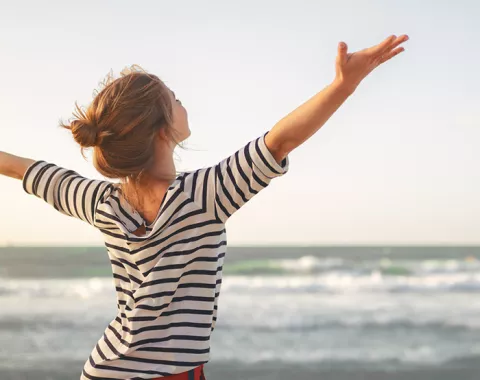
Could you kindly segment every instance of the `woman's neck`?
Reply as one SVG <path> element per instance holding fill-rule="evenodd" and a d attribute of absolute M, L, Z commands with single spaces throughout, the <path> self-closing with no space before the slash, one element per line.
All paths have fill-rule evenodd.
<path fill-rule="evenodd" d="M 175 180 L 177 176 L 173 155 L 174 145 L 170 144 L 166 140 L 158 139 L 156 147 L 152 167 L 144 172 L 138 181 L 128 181 L 122 185 L 122 190 L 127 201 L 148 222 L 157 215 L 160 206 L 169 187 Z"/>

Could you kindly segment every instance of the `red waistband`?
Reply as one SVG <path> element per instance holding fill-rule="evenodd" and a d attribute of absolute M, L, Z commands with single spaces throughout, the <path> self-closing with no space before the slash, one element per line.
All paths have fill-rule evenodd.
<path fill-rule="evenodd" d="M 205 380 L 203 369 L 204 365 L 203 364 L 189 371 L 169 376 L 163 377 L 159 377 L 151 379 L 152 380 L 166 380 L 164 379 L 173 380 Z"/>

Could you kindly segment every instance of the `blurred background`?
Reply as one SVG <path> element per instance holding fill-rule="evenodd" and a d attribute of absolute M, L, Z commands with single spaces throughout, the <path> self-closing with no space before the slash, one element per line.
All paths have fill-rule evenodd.
<path fill-rule="evenodd" d="M 75 102 L 87 106 L 100 82 L 111 69 L 116 76 L 125 67 L 135 63 L 164 80 L 186 107 L 192 132 L 184 150 L 177 149 L 177 170 L 188 170 L 213 165 L 263 133 L 333 80 L 337 43 L 344 40 L 352 52 L 378 43 L 391 34 L 409 34 L 405 52 L 376 70 L 316 135 L 290 155 L 290 171 L 255 197 L 227 222 L 228 248 L 217 327 L 212 336 L 212 358 L 206 369 L 207 379 L 369 379 L 480 379 L 480 201 L 478 104 L 480 83 L 478 70 L 480 29 L 477 22 L 480 6 L 474 1 L 273 1 L 241 1 L 171 1 L 4 2 L 0 4 L 0 35 L 2 83 L 0 87 L 0 150 L 74 169 L 85 177 L 102 179 L 89 160 L 85 161 L 68 132 L 57 127 L 60 119 L 70 119 Z M 84 223 L 61 215 L 49 206 L 23 192 L 20 181 L 0 177 L 0 380 L 77 379 L 91 350 L 116 312 L 116 298 L 109 261 L 99 232 Z"/>

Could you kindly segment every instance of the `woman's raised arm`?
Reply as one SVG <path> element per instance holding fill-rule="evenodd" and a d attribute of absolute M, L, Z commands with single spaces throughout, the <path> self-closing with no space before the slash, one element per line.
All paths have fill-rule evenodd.
<path fill-rule="evenodd" d="M 338 46 L 338 52 L 335 63 L 336 73 L 334 81 L 328 86 L 307 101 L 278 122 L 265 137 L 265 143 L 279 164 L 287 155 L 317 132 L 344 102 L 355 90 L 362 80 L 377 67 L 402 52 L 405 48 L 397 46 L 409 39 L 407 35 L 396 36 L 392 35 L 379 44 L 353 53 L 347 53 L 347 45 L 341 41 Z"/>

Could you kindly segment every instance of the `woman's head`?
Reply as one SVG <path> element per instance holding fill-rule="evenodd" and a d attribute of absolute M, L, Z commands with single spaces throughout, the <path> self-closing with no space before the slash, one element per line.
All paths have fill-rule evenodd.
<path fill-rule="evenodd" d="M 62 127 L 69 129 L 82 148 L 82 155 L 84 148 L 93 147 L 93 163 L 97 170 L 106 177 L 136 182 L 144 174 L 160 164 L 155 159 L 159 149 L 170 149 L 172 154 L 175 146 L 185 140 L 190 134 L 186 109 L 175 97 L 174 93 L 156 76 L 146 72 L 136 64 L 121 72 L 121 78 L 115 79 L 109 74 L 103 84 L 103 89 L 95 94 L 94 99 L 85 111 L 76 105 L 75 119 L 68 125 L 61 123 Z"/>

